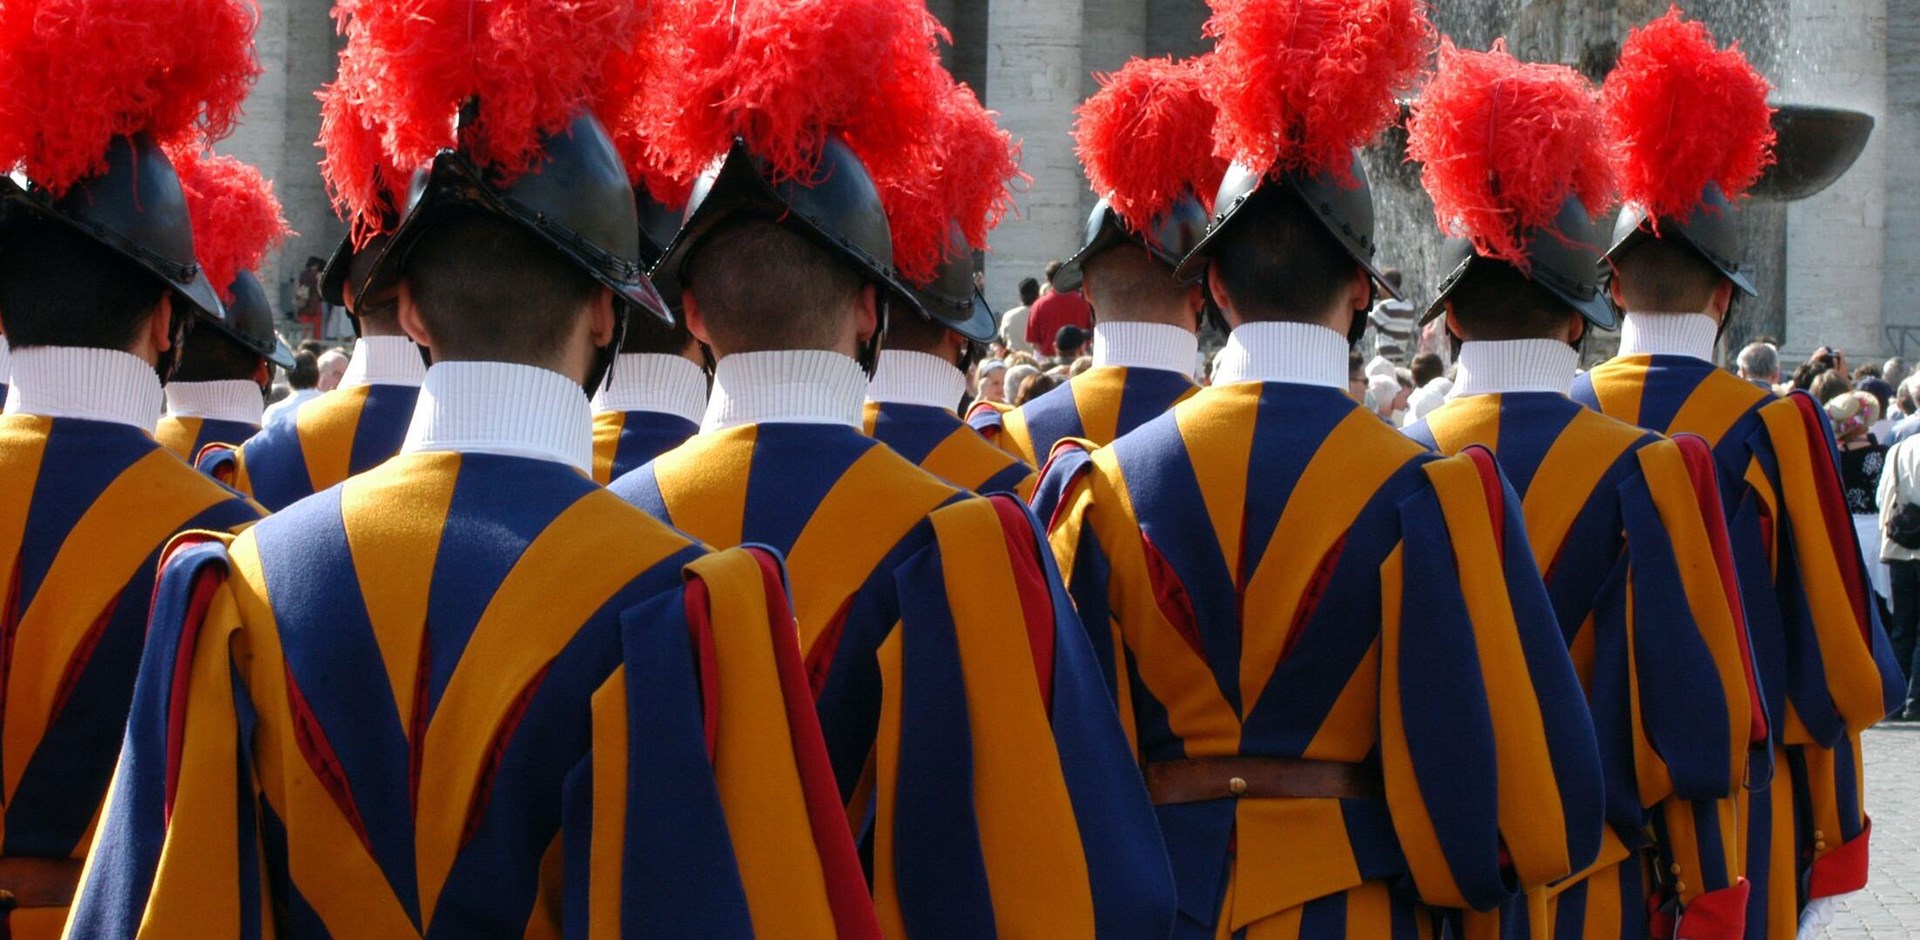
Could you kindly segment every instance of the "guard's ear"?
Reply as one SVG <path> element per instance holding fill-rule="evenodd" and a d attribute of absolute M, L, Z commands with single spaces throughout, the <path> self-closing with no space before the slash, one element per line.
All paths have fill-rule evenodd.
<path fill-rule="evenodd" d="M 435 344 L 430 332 L 412 295 L 410 281 L 403 279 L 398 286 L 396 299 L 398 320 L 403 332 L 418 345 L 431 352 Z"/>

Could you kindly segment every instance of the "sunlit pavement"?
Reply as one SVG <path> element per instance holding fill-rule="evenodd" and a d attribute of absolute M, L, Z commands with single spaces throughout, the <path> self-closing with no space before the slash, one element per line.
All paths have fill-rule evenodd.
<path fill-rule="evenodd" d="M 1873 822 L 1870 881 L 1866 890 L 1844 899 L 1826 934 L 1833 940 L 1887 940 L 1920 937 L 1920 723 L 1885 723 L 1865 735 L 1864 748 L 1868 784 L 1867 803 Z"/>

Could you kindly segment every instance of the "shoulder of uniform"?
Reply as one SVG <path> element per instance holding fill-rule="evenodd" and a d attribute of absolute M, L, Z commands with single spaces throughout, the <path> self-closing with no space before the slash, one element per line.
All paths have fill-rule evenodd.
<path fill-rule="evenodd" d="M 965 422 L 976 429 L 1000 427 L 1006 412 L 1013 410 L 1012 406 L 1003 403 L 982 401 L 976 401 L 969 409 L 965 417 Z"/>

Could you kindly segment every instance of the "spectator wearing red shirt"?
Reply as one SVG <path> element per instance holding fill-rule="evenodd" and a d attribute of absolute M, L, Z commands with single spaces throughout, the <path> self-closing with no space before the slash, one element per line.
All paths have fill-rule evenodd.
<path fill-rule="evenodd" d="M 1031 305 L 1024 338 L 1045 358 L 1053 358 L 1057 354 L 1055 339 L 1061 327 L 1072 325 L 1087 331 L 1091 331 L 1093 319 L 1091 308 L 1080 291 L 1063 291 L 1055 288 L 1047 292 Z M 1049 262 L 1045 270 L 1048 282 L 1051 287 L 1061 264 L 1058 260 Z"/>

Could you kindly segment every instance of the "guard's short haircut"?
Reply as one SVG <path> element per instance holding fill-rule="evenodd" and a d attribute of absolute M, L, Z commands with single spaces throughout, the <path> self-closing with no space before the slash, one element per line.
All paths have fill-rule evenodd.
<path fill-rule="evenodd" d="M 620 351 L 624 353 L 648 353 L 682 355 L 690 351 L 697 342 L 686 325 L 685 315 L 676 314 L 673 325 L 669 326 L 650 313 L 635 311 L 628 321 L 626 333 Z"/>
<path fill-rule="evenodd" d="M 1777 349 L 1768 343 L 1755 342 L 1750 344 L 1741 350 L 1737 358 L 1739 368 L 1743 374 L 1749 377 L 1771 379 L 1776 378 L 1779 370 Z"/>
<path fill-rule="evenodd" d="M 1086 295 L 1098 320 L 1109 322 L 1145 322 L 1170 323 L 1190 328 L 1194 326 L 1188 302 L 1193 287 L 1177 282 L 1173 267 L 1156 258 L 1143 247 L 1128 240 L 1100 252 L 1085 262 Z"/>
<path fill-rule="evenodd" d="M 263 359 L 259 354 L 215 329 L 202 326 L 194 331 L 185 344 L 178 367 L 172 377 L 174 382 L 200 382 L 230 380 L 253 380 Z"/>
<path fill-rule="evenodd" d="M 135 346 L 149 311 L 172 290 L 164 281 L 115 252 L 59 223 L 43 220 L 20 232 L 0 252 L 0 317 L 12 348 L 44 346 L 129 350 Z M 191 312 L 175 300 L 175 317 L 191 316 Z"/>
<path fill-rule="evenodd" d="M 1717 270 L 1694 250 L 1677 238 L 1646 239 L 1614 260 L 1623 303 L 1628 311 L 1642 313 L 1691 313 L 1704 311 L 1715 290 L 1724 278 Z"/>
<path fill-rule="evenodd" d="M 542 364 L 560 357 L 585 308 L 602 286 L 584 269 L 516 223 L 478 211 L 463 210 L 430 228 L 408 254 L 403 271 L 421 316 L 434 340 L 433 355 L 440 360 L 476 360 Z"/>
<path fill-rule="evenodd" d="M 1506 341 L 1548 337 L 1565 328 L 1569 317 L 1578 315 L 1576 310 L 1546 289 L 1521 274 L 1508 264 L 1482 258 L 1475 261 L 1450 295 L 1454 317 L 1464 341 Z"/>
<path fill-rule="evenodd" d="M 859 271 L 813 240 L 767 220 L 751 220 L 724 225 L 708 235 L 689 260 L 686 282 L 688 292 L 694 296 L 711 340 L 729 352 L 832 348 L 866 280 Z M 894 311 L 895 316 L 912 316 L 911 311 Z"/>
<path fill-rule="evenodd" d="M 1231 229 L 1217 239 L 1212 259 L 1239 319 L 1250 322 L 1279 321 L 1320 324 L 1361 269 L 1290 188 L 1268 187 L 1238 212 Z"/>
<path fill-rule="evenodd" d="M 1437 353 L 1423 352 L 1416 355 L 1410 363 L 1410 370 L 1416 387 L 1424 387 L 1429 383 L 1445 374 L 1445 365 Z"/>
<path fill-rule="evenodd" d="M 895 309 L 889 318 L 883 342 L 883 349 L 924 353 L 944 359 L 950 359 L 947 342 L 950 332 L 947 328 L 929 317 L 913 311 Z"/>
<path fill-rule="evenodd" d="M 295 355 L 293 367 L 287 372 L 287 380 L 290 387 L 296 390 L 313 389 L 318 384 L 319 374 L 317 363 L 317 357 L 310 352 L 302 351 Z"/>
<path fill-rule="evenodd" d="M 1018 285 L 1018 290 L 1022 305 L 1030 305 L 1037 301 L 1040 295 L 1040 284 L 1038 280 L 1030 277 L 1021 279 Z"/>

